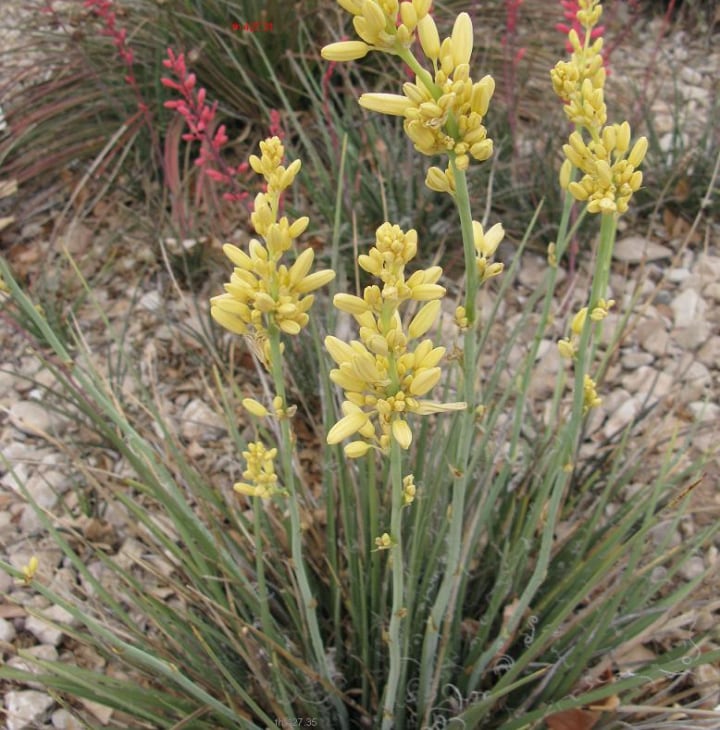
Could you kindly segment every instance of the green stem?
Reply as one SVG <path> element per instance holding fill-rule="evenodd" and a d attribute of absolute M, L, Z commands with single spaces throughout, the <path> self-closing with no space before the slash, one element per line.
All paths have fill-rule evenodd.
<path fill-rule="evenodd" d="M 393 437 L 391 447 L 391 518 L 390 533 L 392 541 L 389 556 L 392 574 L 392 608 L 388 632 L 389 672 L 383 702 L 382 730 L 390 730 L 399 716 L 396 712 L 398 690 L 404 683 L 400 678 L 404 674 L 403 667 L 401 625 L 406 613 L 406 608 L 403 603 L 404 599 L 404 571 L 402 529 L 403 492 L 402 473 L 402 458 L 401 447 Z"/>
<path fill-rule="evenodd" d="M 450 166 L 455 178 L 456 193 L 455 199 L 461 223 L 466 278 L 465 307 L 468 327 L 464 337 L 463 370 L 464 399 L 468 407 L 461 415 L 461 424 L 455 457 L 453 488 L 447 550 L 447 560 L 442 582 L 427 621 L 420 669 L 419 706 L 425 714 L 426 722 L 440 679 L 443 648 L 440 657 L 436 657 L 441 627 L 444 619 L 453 615 L 462 574 L 460 560 L 466 493 L 469 479 L 468 464 L 472 445 L 476 402 L 475 373 L 477 354 L 476 299 L 479 285 L 469 195 L 465 171 L 457 170 L 454 155 L 450 155 Z"/>
<path fill-rule="evenodd" d="M 568 463 L 571 459 L 577 446 L 576 442 L 581 430 L 580 425 L 583 415 L 584 385 L 584 377 L 592 360 L 591 338 L 595 323 L 591 320 L 590 315 L 600 299 L 606 296 L 609 281 L 611 260 L 615 239 L 617 224 L 617 217 L 613 214 L 602 214 L 599 247 L 588 306 L 588 314 L 581 334 L 577 357 L 575 364 L 575 377 L 573 407 L 571 419 L 571 426 L 568 432 L 573 442 L 566 444 L 566 458 Z"/>
<path fill-rule="evenodd" d="M 333 684 L 319 627 L 316 610 L 317 602 L 312 592 L 302 552 L 302 532 L 293 464 L 293 441 L 288 418 L 280 418 L 281 436 L 280 452 L 283 466 L 284 485 L 288 493 L 288 507 L 291 529 L 290 540 L 293 569 L 301 595 L 303 613 L 310 636 L 312 646 L 319 672 L 329 685 Z M 276 394 L 282 398 L 283 408 L 287 407 L 279 329 L 273 326 L 269 331 L 271 371 Z M 347 711 L 338 694 L 332 693 L 331 700 L 338 713 L 342 728 L 348 727 Z"/>

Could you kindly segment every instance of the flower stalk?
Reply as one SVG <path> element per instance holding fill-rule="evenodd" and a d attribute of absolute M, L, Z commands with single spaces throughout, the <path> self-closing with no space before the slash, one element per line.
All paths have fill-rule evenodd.
<path fill-rule="evenodd" d="M 389 669 L 382 709 L 382 730 L 389 730 L 393 727 L 397 714 L 397 697 L 404 694 L 405 663 L 401 650 L 404 644 L 403 620 L 408 612 L 404 604 L 405 597 L 404 580 L 405 568 L 403 550 L 402 525 L 402 513 L 404 505 L 404 491 L 402 473 L 402 451 L 397 441 L 393 440 L 390 456 L 391 504 L 391 515 L 390 534 L 392 542 L 389 552 L 389 560 L 392 578 L 392 606 L 387 638 L 389 654 Z"/>

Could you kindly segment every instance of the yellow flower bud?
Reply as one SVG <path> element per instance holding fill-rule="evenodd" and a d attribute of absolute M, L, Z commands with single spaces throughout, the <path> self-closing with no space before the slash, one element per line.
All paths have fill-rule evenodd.
<path fill-rule="evenodd" d="M 400 13 L 403 24 L 412 32 L 418 24 L 418 18 L 416 10 L 411 2 L 401 2 L 400 7 Z"/>
<path fill-rule="evenodd" d="M 321 49 L 321 54 L 324 59 L 329 61 L 346 62 L 360 59 L 366 56 L 371 47 L 366 43 L 362 41 L 342 41 L 327 45 Z M 253 164 L 253 169 L 258 172 Z M 252 165 L 252 158 L 249 163 Z"/>
<path fill-rule="evenodd" d="M 353 405 L 353 410 L 351 410 L 332 427 L 327 436 L 326 440 L 329 445 L 337 444 L 352 435 L 356 433 L 367 423 L 368 416 L 360 409 Z"/>
<path fill-rule="evenodd" d="M 440 42 L 438 30 L 432 15 L 426 15 L 420 19 L 417 25 L 417 29 L 418 35 L 423 52 L 431 60 L 437 60 L 440 49 Z"/>
<path fill-rule="evenodd" d="M 250 398 L 246 398 L 242 400 L 243 407 L 250 413 L 259 418 L 263 418 L 269 415 L 268 410 L 261 403 L 254 399 Z"/>
<path fill-rule="evenodd" d="M 432 300 L 421 307 L 408 326 L 408 333 L 409 337 L 415 339 L 423 336 L 433 325 L 439 313 L 441 306 L 440 300 Z"/>
<path fill-rule="evenodd" d="M 394 439 L 395 439 L 402 449 L 406 450 L 410 447 L 412 440 L 412 432 L 407 422 L 401 419 L 395 419 L 392 423 L 392 434 Z"/>
<path fill-rule="evenodd" d="M 370 444 L 364 441 L 354 441 L 344 446 L 344 453 L 349 458 L 359 458 L 367 454 L 371 447 Z"/>
<path fill-rule="evenodd" d="M 360 96 L 359 101 L 360 106 L 369 110 L 385 114 L 397 116 L 404 116 L 406 111 L 410 105 L 409 100 L 405 96 L 387 93 L 365 93 Z"/>
<path fill-rule="evenodd" d="M 628 158 L 628 162 L 632 167 L 637 168 L 643 161 L 648 148 L 648 138 L 643 136 L 636 141 Z"/>
<path fill-rule="evenodd" d="M 569 159 L 565 159 L 561 167 L 560 174 L 560 185 L 562 189 L 567 190 L 571 180 L 573 164 Z"/>
<path fill-rule="evenodd" d="M 588 311 L 587 307 L 582 307 L 574 316 L 571 325 L 571 329 L 574 334 L 579 336 L 582 332 L 584 326 Z"/>
<path fill-rule="evenodd" d="M 451 36 L 451 51 L 455 68 L 462 64 L 469 64 L 473 46 L 473 29 L 472 22 L 469 15 L 464 12 L 458 15 L 454 24 Z"/>

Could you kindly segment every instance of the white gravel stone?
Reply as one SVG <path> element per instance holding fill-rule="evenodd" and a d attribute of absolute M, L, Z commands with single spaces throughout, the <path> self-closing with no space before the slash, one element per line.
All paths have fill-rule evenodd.
<path fill-rule="evenodd" d="M 636 370 L 638 367 L 650 365 L 654 361 L 655 357 L 651 352 L 626 352 L 621 357 L 621 365 L 626 370 Z"/>
<path fill-rule="evenodd" d="M 685 562 L 680 569 L 679 572 L 682 577 L 689 581 L 701 576 L 706 570 L 703 558 L 699 556 L 694 556 L 685 561 Z"/>
<path fill-rule="evenodd" d="M 59 645 L 64 635 L 63 631 L 50 623 L 69 624 L 73 624 L 73 616 L 59 605 L 53 605 L 43 612 L 48 621 L 42 619 L 31 615 L 26 621 L 25 628 L 34 635 L 40 641 L 45 644 L 49 644 L 55 646 Z"/>
<path fill-rule="evenodd" d="M 10 643 L 14 639 L 16 635 L 16 631 L 14 625 L 9 621 L 0 617 L 0 642 L 6 643 Z"/>
<path fill-rule="evenodd" d="M 227 430 L 223 418 L 216 413 L 203 401 L 199 399 L 192 399 L 182 411 L 181 435 L 189 441 L 207 442 L 220 438 Z"/>
<path fill-rule="evenodd" d="M 674 322 L 676 327 L 686 327 L 700 319 L 704 316 L 707 305 L 696 290 L 689 288 L 684 290 L 672 301 L 671 305 L 674 315 Z"/>
<path fill-rule="evenodd" d="M 720 424 L 720 405 L 710 402 L 700 401 L 696 401 L 689 404 L 688 407 L 695 420 L 705 423 L 713 423 Z"/>
<path fill-rule="evenodd" d="M 44 692 L 33 690 L 11 691 L 6 694 L 4 699 L 7 712 L 6 717 L 6 730 L 30 730 L 36 727 L 45 720 L 48 712 L 54 703 L 53 699 Z"/>
<path fill-rule="evenodd" d="M 155 291 L 150 291 L 143 295 L 138 302 L 138 307 L 147 311 L 152 312 L 159 310 L 162 304 L 162 298 L 159 292 Z"/>
<path fill-rule="evenodd" d="M 713 281 L 708 284 L 702 289 L 703 298 L 712 300 L 716 302 L 720 302 L 720 281 Z"/>
<path fill-rule="evenodd" d="M 714 256 L 702 254 L 698 257 L 695 269 L 698 274 L 710 280 L 720 280 L 720 256 Z"/>
<path fill-rule="evenodd" d="M 36 401 L 28 400 L 13 402 L 8 411 L 9 421 L 14 427 L 23 433 L 33 435 L 54 434 L 61 430 L 62 420 L 51 412 L 48 407 Z"/>
<path fill-rule="evenodd" d="M 670 282 L 675 283 L 681 283 L 688 279 L 691 275 L 691 272 L 686 268 L 673 268 L 668 271 L 667 277 Z"/>
<path fill-rule="evenodd" d="M 627 263 L 639 263 L 642 261 L 652 261 L 671 258 L 674 252 L 669 248 L 641 236 L 628 236 L 616 242 L 613 252 L 613 258 L 619 261 Z"/>
<path fill-rule="evenodd" d="M 56 711 L 52 714 L 51 719 L 52 727 L 56 730 L 83 730 L 86 726 L 85 724 L 74 718 L 70 712 L 64 708 Z"/>
<path fill-rule="evenodd" d="M 705 321 L 700 319 L 692 322 L 684 327 L 677 328 L 672 332 L 672 337 L 677 344 L 684 349 L 693 351 L 700 347 L 706 342 L 711 333 L 711 326 Z"/>
<path fill-rule="evenodd" d="M 659 321 L 645 322 L 639 331 L 640 341 L 643 349 L 655 356 L 662 356 L 666 354 L 670 343 L 670 335 L 665 329 L 663 323 Z"/>
<path fill-rule="evenodd" d="M 56 662 L 59 657 L 57 650 L 53 645 L 45 644 L 41 644 L 28 648 L 23 652 L 27 655 L 43 661 Z M 7 665 L 16 669 L 33 674 L 38 674 L 45 671 L 30 659 L 23 656 L 15 656 L 8 660 Z M 43 690 L 43 686 L 39 683 L 28 681 L 27 680 L 26 685 L 33 689 Z"/>
<path fill-rule="evenodd" d="M 637 397 L 643 399 L 651 392 L 651 400 L 655 400 L 663 397 L 669 393 L 675 382 L 673 376 L 665 372 L 656 370 L 652 367 L 648 366 L 642 366 L 636 370 L 622 377 L 622 385 L 628 392 L 636 394 Z"/>
<path fill-rule="evenodd" d="M 627 399 L 616 409 L 610 415 L 604 426 L 603 432 L 607 439 L 616 435 L 631 423 L 640 410 L 640 404 L 636 398 L 632 397 Z"/>

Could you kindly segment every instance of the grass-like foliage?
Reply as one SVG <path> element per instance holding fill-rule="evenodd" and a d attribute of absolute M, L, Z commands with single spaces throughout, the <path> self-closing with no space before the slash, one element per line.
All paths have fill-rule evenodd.
<path fill-rule="evenodd" d="M 495 91 L 493 79 L 469 76 L 475 34 L 469 15 L 460 12 L 443 42 L 427 1 L 341 0 L 360 39 L 338 41 L 322 49 L 336 76 L 318 76 L 303 55 L 282 57 L 304 87 L 289 90 L 258 35 L 253 69 L 268 83 L 266 104 L 286 111 L 285 122 L 248 162 L 261 187 L 248 218 L 257 236 L 246 246 L 225 245 L 229 283 L 210 303 L 211 318 L 248 346 L 256 371 L 237 372 L 235 360 L 208 353 L 197 372 L 207 380 L 207 401 L 225 416 L 229 467 L 219 478 L 191 453 L 165 411 L 159 383 L 133 357 L 97 302 L 116 357 L 101 371 L 79 323 L 50 323 L 0 259 L 4 319 L 23 332 L 28 348 L 51 374 L 44 401 L 76 424 L 77 440 L 44 434 L 76 467 L 77 512 L 54 516 L 35 504 L 38 518 L 79 580 L 73 585 L 52 582 L 52 565 L 0 566 L 70 616 L 62 630 L 77 644 L 89 646 L 107 662 L 106 672 L 28 657 L 38 668 L 32 678 L 69 702 L 79 697 L 112 707 L 117 727 L 253 728 L 295 725 L 328 728 L 523 728 L 584 721 L 670 717 L 676 699 L 667 684 L 720 660 L 720 652 L 700 630 L 685 642 L 652 642 L 658 629 L 683 618 L 685 603 L 707 576 L 681 579 L 684 563 L 715 538 L 714 524 L 677 546 L 671 539 L 704 468 L 682 457 L 693 429 L 659 446 L 651 408 L 598 450 L 588 449 L 588 416 L 602 406 L 603 376 L 628 322 L 603 335 L 603 321 L 615 304 L 607 292 L 617 222 L 641 184 L 647 139 L 631 140 L 630 125 L 607 122 L 597 0 L 580 0 L 568 36 L 572 51 L 548 79 L 575 130 L 564 145 L 560 182 L 564 205 L 544 277 L 511 328 L 501 325 L 497 309 L 512 289 L 538 210 L 511 264 L 500 261 L 503 225 L 486 221 L 471 201 L 485 199 L 469 171 L 490 159 L 494 146 L 483 123 Z M 600 231 L 591 287 L 557 344 L 564 361 L 549 392 L 536 389 L 535 368 L 542 343 L 558 337 L 558 272 L 579 225 Z M 429 228 L 437 224 L 419 201 L 430 194 L 416 185 L 424 179 L 456 240 L 465 280 L 451 305 Z M 102 525 L 107 509 L 128 515 L 123 551 L 83 529 L 89 518 Z M 318 215 L 329 241 L 329 268 L 319 268 L 302 235 L 313 227 L 302 205 Z M 380 94 L 350 68 L 370 52 L 384 69 Z M 170 55 L 184 99 L 196 99 L 184 65 Z M 358 91 L 363 109 L 386 116 L 366 125 L 352 122 Z M 240 169 L 216 159 L 213 174 L 220 183 Z M 377 172 L 406 166 L 406 187 Z M 316 116 L 298 113 L 290 94 L 304 95 Z M 0 677 L 24 683 L 30 674 L 3 666 Z M 181 29 L 193 21 L 190 2 L 172 21 Z M 653 647 L 638 664 L 622 660 L 642 645 Z M 218 47 L 231 42 L 230 29 L 210 36 Z M 204 10 L 222 15 L 233 3 L 212 2 Z M 187 143 L 214 144 L 192 127 Z M 5 464 L 28 501 L 33 501 L 21 477 Z M 374 213 L 355 209 L 375 194 Z M 127 54 L 126 38 L 114 34 L 116 48 Z M 186 108 L 181 114 L 190 126 L 198 119 Z"/>

